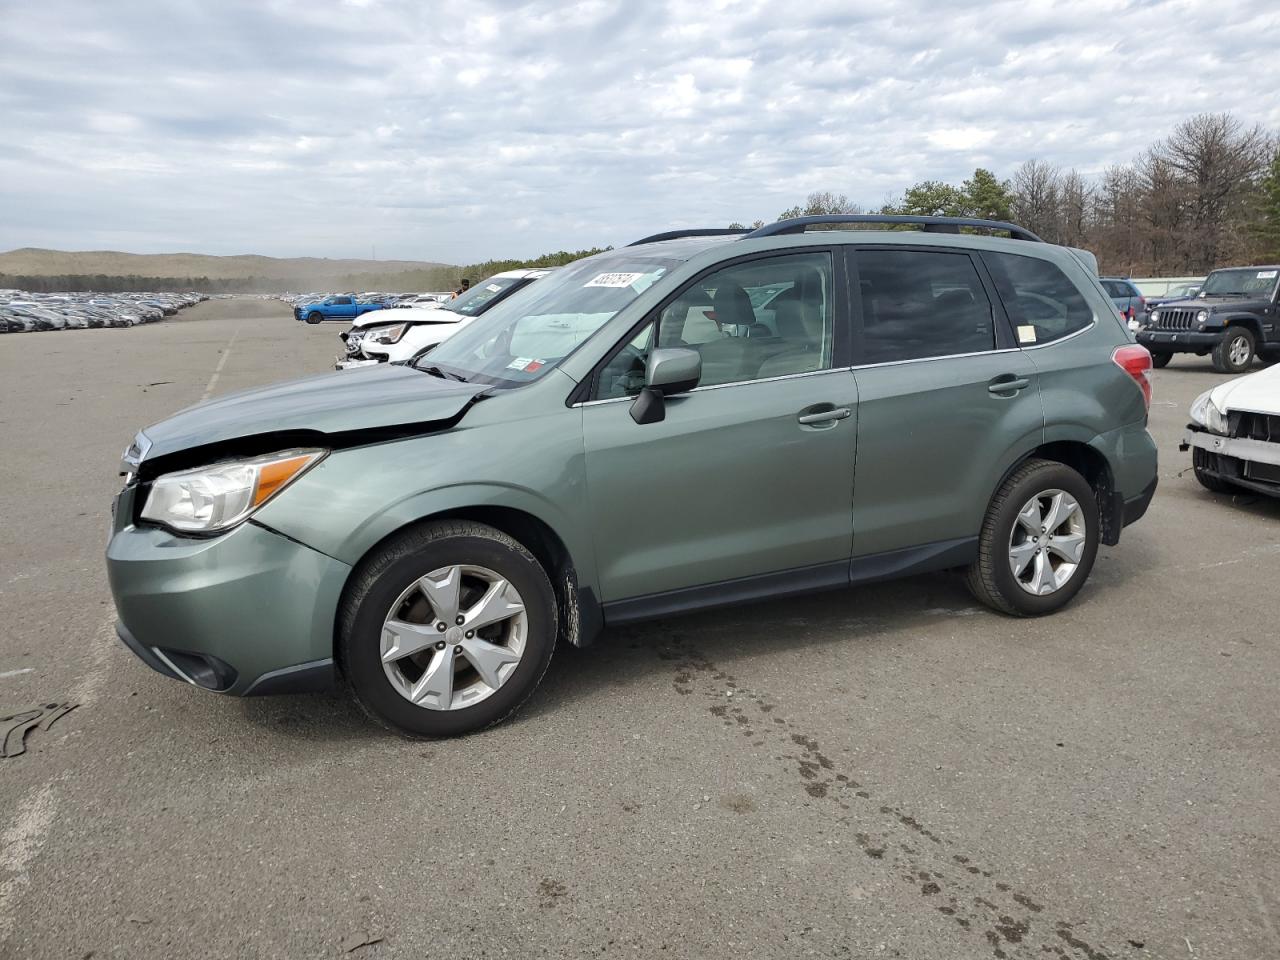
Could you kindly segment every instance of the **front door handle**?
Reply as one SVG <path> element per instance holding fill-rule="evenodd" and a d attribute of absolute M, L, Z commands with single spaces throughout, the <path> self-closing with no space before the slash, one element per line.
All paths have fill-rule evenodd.
<path fill-rule="evenodd" d="M 995 378 L 989 382 L 988 390 L 992 395 L 1003 396 L 1014 394 L 1031 385 L 1029 379 L 1011 374 L 1006 374 Z"/>
<path fill-rule="evenodd" d="M 798 422 L 803 425 L 814 425 L 837 421 L 850 417 L 852 412 L 850 407 L 837 407 L 829 409 L 798 415 Z"/>

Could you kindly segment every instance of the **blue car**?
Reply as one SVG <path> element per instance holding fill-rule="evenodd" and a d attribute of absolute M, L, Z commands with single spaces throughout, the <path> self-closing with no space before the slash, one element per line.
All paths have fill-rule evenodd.
<path fill-rule="evenodd" d="M 351 295 L 335 295 L 318 302 L 297 305 L 294 309 L 295 319 L 312 324 L 317 324 L 324 320 L 351 320 L 365 313 L 384 308 L 384 304 L 376 301 L 361 301 Z"/>

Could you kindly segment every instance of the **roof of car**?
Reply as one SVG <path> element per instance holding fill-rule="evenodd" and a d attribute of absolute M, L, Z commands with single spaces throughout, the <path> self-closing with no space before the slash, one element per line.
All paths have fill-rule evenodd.
<path fill-rule="evenodd" d="M 810 227 L 826 227 L 820 234 L 809 234 L 808 242 L 840 243 L 895 242 L 916 242 L 923 238 L 933 243 L 941 242 L 937 236 L 954 237 L 967 230 L 966 240 L 982 238 L 1019 247 L 1052 247 L 1031 231 L 1010 222 L 969 218 L 871 214 L 840 214 L 792 218 L 753 228 L 688 228 L 655 234 L 629 244 L 625 249 L 640 247 L 660 248 L 663 255 L 677 259 L 688 259 L 708 249 L 734 243 L 781 237 L 797 239 L 805 236 Z M 1007 234 L 1007 238 L 992 235 Z M 1091 269 L 1096 274 L 1096 262 Z"/>

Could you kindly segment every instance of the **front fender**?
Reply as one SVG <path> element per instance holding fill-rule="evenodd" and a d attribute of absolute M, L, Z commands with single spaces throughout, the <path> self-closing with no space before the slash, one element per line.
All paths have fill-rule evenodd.
<path fill-rule="evenodd" d="M 581 505 L 586 502 L 584 456 L 580 429 L 566 429 L 565 417 L 581 416 L 578 411 L 560 407 L 555 414 L 528 417 L 514 422 L 501 422 L 498 401 L 490 400 L 474 409 L 460 427 L 442 432 L 332 452 L 319 470 L 310 471 L 256 514 L 258 522 L 353 567 L 389 534 L 423 519 L 476 508 L 496 507 L 523 512 L 547 525 L 567 548 L 582 586 L 596 587 L 596 565 L 590 532 Z M 495 420 L 467 429 L 467 422 L 483 419 L 490 406 Z M 531 450 L 532 456 L 518 458 L 519 450 Z"/>

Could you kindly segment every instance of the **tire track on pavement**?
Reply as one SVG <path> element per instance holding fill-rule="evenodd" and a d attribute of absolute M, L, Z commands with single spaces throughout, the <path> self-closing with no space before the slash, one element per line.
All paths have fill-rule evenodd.
<path fill-rule="evenodd" d="M 1055 957 L 1059 960 L 1115 960 L 1118 955 L 1095 946 L 1076 933 L 1073 922 L 1051 920 L 1044 905 L 955 847 L 954 842 L 934 832 L 901 807 L 876 799 L 871 789 L 840 769 L 822 750 L 818 741 L 777 712 L 778 704 L 764 693 L 739 685 L 735 677 L 724 671 L 676 632 L 658 651 L 659 658 L 675 663 L 674 689 L 681 695 L 699 694 L 711 703 L 707 710 L 729 728 L 758 744 L 769 741 L 783 747 L 778 757 L 798 774 L 801 787 L 808 796 L 837 808 L 836 822 L 853 832 L 855 842 L 867 857 L 888 867 L 900 880 L 916 888 L 925 905 L 953 921 L 962 933 L 983 937 L 996 960 L 1018 957 Z"/>

